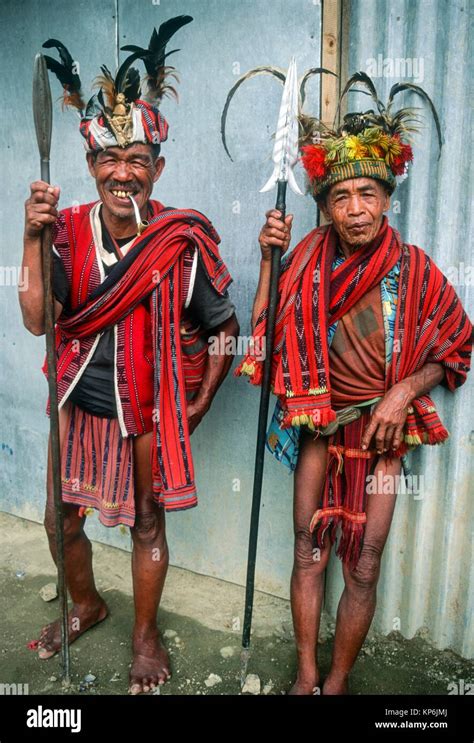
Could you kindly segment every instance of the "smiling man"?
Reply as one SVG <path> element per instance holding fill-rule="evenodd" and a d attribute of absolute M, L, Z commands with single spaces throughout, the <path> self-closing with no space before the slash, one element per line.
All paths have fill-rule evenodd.
<path fill-rule="evenodd" d="M 176 29 L 193 19 L 183 15 L 162 25 L 152 36 L 149 50 L 143 50 L 148 76 L 148 100 L 141 99 L 138 73 L 125 60 L 114 81 L 109 74 L 101 81 L 108 103 L 97 113 L 97 101 L 84 106 L 68 51 L 57 40 L 46 43 L 59 49 L 66 69 L 59 78 L 65 85 L 65 100 L 82 111 L 80 130 L 86 142 L 88 169 L 96 184 L 99 201 L 58 211 L 59 188 L 41 181 L 33 183 L 26 207 L 23 266 L 28 269 L 29 287 L 19 295 L 25 326 L 36 336 L 44 333 L 41 233 L 47 224 L 53 228 L 58 388 L 61 448 L 61 475 L 65 517 L 65 557 L 67 585 L 72 601 L 69 634 L 71 642 L 107 616 L 107 608 L 94 583 L 91 544 L 84 531 L 85 510 L 94 507 L 105 526 L 125 525 L 131 527 L 135 620 L 132 639 L 133 659 L 130 672 L 130 693 L 146 692 L 170 678 L 169 658 L 157 628 L 157 612 L 169 562 L 165 531 L 165 510 L 184 510 L 197 504 L 190 436 L 207 411 L 233 360 L 229 353 L 210 353 L 209 336 L 219 336 L 218 348 L 226 349 L 226 340 L 239 334 L 235 310 L 226 290 L 231 279 L 217 248 L 219 238 L 208 218 L 196 211 L 170 208 L 150 197 L 166 163 L 159 151 L 169 126 L 157 107 L 165 86 L 164 56 L 166 43 Z M 59 619 L 43 628 L 39 641 L 39 658 L 49 658 L 61 648 Z M 53 558 L 56 554 L 51 458 L 49 449 L 45 525 Z"/>
<path fill-rule="evenodd" d="M 404 243 L 386 216 L 397 175 L 403 174 L 412 156 L 411 147 L 404 141 L 410 113 L 403 110 L 390 115 L 380 103 L 382 114 L 350 114 L 337 132 L 332 132 L 315 120 L 302 116 L 301 157 L 309 179 L 309 188 L 330 224 L 311 231 L 282 262 L 272 373 L 273 390 L 278 398 L 266 445 L 276 458 L 294 470 L 294 563 L 291 582 L 291 602 L 297 651 L 297 677 L 290 694 L 348 694 L 348 678 L 374 617 L 381 559 L 394 513 L 402 456 L 416 445 L 441 443 L 448 435 L 428 394 L 438 383 L 453 391 L 464 382 L 470 366 L 472 327 L 451 285 L 422 249 Z M 317 644 L 323 598 L 325 570 L 340 527 L 337 555 L 341 558 L 345 586 L 339 603 L 331 667 L 323 684 L 317 662 Z M 283 221 L 279 212 L 271 210 L 260 233 L 261 260 L 259 282 L 252 313 L 254 348 L 261 348 L 266 329 L 266 303 L 268 295 L 272 246 L 279 245 L 284 253 L 289 246 L 292 215 Z M 235 373 L 249 375 L 253 384 L 261 383 L 262 359 L 250 352 Z M 355 74 L 356 82 L 365 82 L 372 95 L 375 87 L 363 72 Z"/>

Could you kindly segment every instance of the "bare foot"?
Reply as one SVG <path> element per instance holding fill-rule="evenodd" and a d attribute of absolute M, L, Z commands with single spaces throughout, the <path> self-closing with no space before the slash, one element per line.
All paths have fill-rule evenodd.
<path fill-rule="evenodd" d="M 323 686 L 322 693 L 324 695 L 349 695 L 348 677 L 345 677 L 332 680 L 329 675 L 325 681 Z"/>
<path fill-rule="evenodd" d="M 157 685 L 161 685 L 171 678 L 170 664 L 167 650 L 162 643 L 158 630 L 154 630 L 144 633 L 134 632 L 133 641 L 133 660 L 129 676 L 130 683 L 128 692 L 134 695 L 155 689 Z"/>
<path fill-rule="evenodd" d="M 288 695 L 318 695 L 322 693 L 319 685 L 319 675 L 308 677 L 298 674 L 294 684 L 288 693 Z"/>
<path fill-rule="evenodd" d="M 69 645 L 77 639 L 82 634 L 93 626 L 104 620 L 108 614 L 108 609 L 106 604 L 101 598 L 97 604 L 85 606 L 73 606 L 68 615 L 69 619 Z M 61 648 L 61 619 L 58 619 L 42 628 L 38 644 L 38 655 L 40 659 L 47 659 L 55 655 Z"/>

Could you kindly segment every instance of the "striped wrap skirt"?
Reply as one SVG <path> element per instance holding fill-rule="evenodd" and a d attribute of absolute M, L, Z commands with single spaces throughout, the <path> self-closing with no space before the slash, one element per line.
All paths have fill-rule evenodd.
<path fill-rule="evenodd" d="M 97 510 L 100 522 L 108 527 L 120 525 L 133 526 L 135 521 L 134 463 L 133 458 L 133 436 L 123 437 L 119 426 L 118 419 L 98 417 L 83 410 L 68 400 L 60 411 L 61 447 L 61 480 L 63 501 L 86 508 L 90 507 Z"/>

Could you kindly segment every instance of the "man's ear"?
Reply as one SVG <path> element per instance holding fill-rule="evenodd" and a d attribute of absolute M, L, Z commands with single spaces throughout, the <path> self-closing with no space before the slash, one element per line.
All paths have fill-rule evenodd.
<path fill-rule="evenodd" d="M 160 177 L 163 171 L 166 162 L 164 156 L 160 156 L 154 161 L 155 171 L 153 179 L 153 182 L 156 182 Z"/>
<path fill-rule="evenodd" d="M 88 166 L 89 172 L 94 179 L 96 177 L 95 166 L 95 160 L 92 154 L 90 153 L 86 153 L 86 158 Z"/>
<path fill-rule="evenodd" d="M 327 201 L 325 197 L 321 201 L 317 202 L 318 206 L 324 217 L 327 222 L 332 222 L 332 218 L 327 205 Z"/>

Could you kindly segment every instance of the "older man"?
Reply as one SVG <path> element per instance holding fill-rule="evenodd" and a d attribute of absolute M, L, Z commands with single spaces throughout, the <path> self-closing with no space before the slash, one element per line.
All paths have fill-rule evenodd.
<path fill-rule="evenodd" d="M 310 232 L 282 263 L 272 373 L 273 391 L 279 396 L 266 444 L 277 458 L 294 470 L 294 564 L 291 582 L 291 603 L 297 650 L 298 675 L 290 694 L 348 694 L 348 678 L 374 617 L 381 558 L 392 520 L 402 457 L 414 445 L 441 443 L 448 435 L 428 394 L 439 383 L 454 391 L 465 379 L 470 361 L 472 327 L 451 285 L 422 249 L 404 243 L 385 217 L 396 180 L 413 156 L 395 120 L 373 117 L 366 121 L 363 114 L 350 116 L 342 129 L 321 138 L 319 131 L 302 146 L 303 160 L 313 195 L 330 224 Z M 336 553 L 341 557 L 345 587 L 339 603 L 331 668 L 322 685 L 317 660 L 317 643 L 323 597 L 324 575 L 338 526 L 341 532 Z M 271 210 L 260 233 L 261 258 L 259 282 L 252 314 L 254 348 L 261 348 L 265 328 L 272 245 L 280 245 L 284 253 L 289 246 L 292 218 Z M 254 350 L 244 359 L 236 373 L 249 375 L 253 384 L 261 381 L 262 361 Z"/>
<path fill-rule="evenodd" d="M 209 409 L 215 393 L 228 372 L 233 357 L 209 351 L 208 336 L 218 336 L 222 342 L 214 345 L 225 349 L 227 338 L 238 334 L 238 322 L 226 288 L 231 280 L 217 249 L 218 236 L 205 216 L 196 211 L 167 208 L 149 197 L 166 164 L 159 147 L 166 138 L 168 126 L 157 106 L 165 84 L 164 53 L 171 32 L 193 19 L 183 16 L 164 23 L 158 36 L 154 30 L 154 75 L 149 76 L 149 101 L 140 98 L 135 69 L 113 81 L 102 80 L 110 106 L 86 116 L 77 79 L 63 73 L 60 81 L 69 80 L 64 96 L 82 111 L 81 132 L 85 139 L 89 172 L 96 182 L 99 201 L 58 211 L 59 188 L 40 181 L 33 183 L 26 208 L 23 266 L 28 269 L 28 290 L 19 294 L 25 326 L 36 336 L 44 333 L 41 233 L 45 225 L 53 225 L 58 387 L 62 454 L 62 486 L 65 516 L 65 559 L 67 584 L 72 600 L 69 634 L 71 642 L 107 616 L 107 608 L 94 583 L 91 545 L 84 531 L 84 513 L 88 507 L 96 508 L 104 525 L 130 525 L 133 544 L 132 565 L 135 612 L 130 693 L 147 692 L 170 677 L 169 658 L 158 631 L 156 617 L 168 565 L 164 511 L 195 507 L 197 500 L 189 436 Z M 43 629 L 39 642 L 39 657 L 48 659 L 60 649 L 60 624 L 57 620 Z M 51 460 L 49 449 L 45 525 L 52 555 L 56 559 Z M 49 43 L 58 47 L 67 67 L 72 60 L 59 41 Z M 156 40 L 165 37 L 161 49 Z"/>

